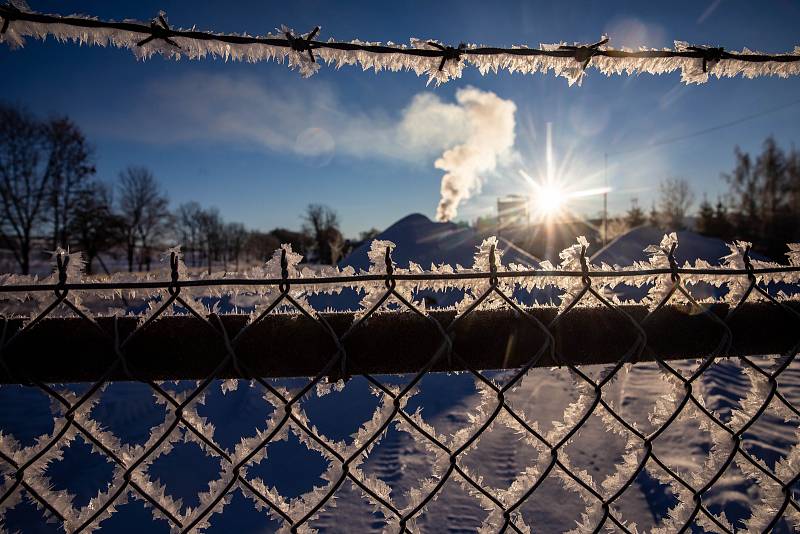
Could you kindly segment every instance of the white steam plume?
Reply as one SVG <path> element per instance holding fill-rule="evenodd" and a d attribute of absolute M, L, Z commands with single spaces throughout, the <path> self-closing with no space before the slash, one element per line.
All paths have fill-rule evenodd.
<path fill-rule="evenodd" d="M 440 158 L 435 161 L 435 167 L 445 171 L 441 184 L 441 196 L 436 215 L 437 220 L 446 221 L 453 219 L 457 213 L 458 205 L 479 190 L 484 176 L 496 168 L 499 158 L 509 153 L 514 145 L 516 105 L 511 101 L 500 98 L 495 93 L 469 87 L 459 90 L 456 94 L 456 99 L 466 118 L 465 141 L 445 151 Z"/>

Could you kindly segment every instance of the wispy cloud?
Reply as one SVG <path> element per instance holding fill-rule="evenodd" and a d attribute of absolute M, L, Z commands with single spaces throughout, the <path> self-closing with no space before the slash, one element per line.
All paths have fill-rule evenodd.
<path fill-rule="evenodd" d="M 271 85 L 255 77 L 234 77 L 210 74 L 193 74 L 147 83 L 143 89 L 141 100 L 126 111 L 126 116 L 100 127 L 106 135 L 159 144 L 206 142 L 264 151 L 294 154 L 301 157 L 325 158 L 334 154 L 357 158 L 388 159 L 429 163 L 446 149 L 464 141 L 470 134 L 470 119 L 461 102 L 446 102 L 429 91 L 416 94 L 404 108 L 393 114 L 381 108 L 366 109 L 354 106 L 324 84 L 289 89 Z M 126 128 L 118 128 L 118 120 L 125 120 Z"/>
<path fill-rule="evenodd" d="M 234 77 L 206 74 L 192 74 L 148 83 L 142 91 L 142 99 L 125 111 L 125 118 L 107 119 L 100 125 L 101 134 L 163 145 L 200 142 L 292 155 L 319 166 L 327 164 L 334 155 L 363 159 L 385 159 L 432 166 L 443 171 L 437 219 L 446 220 L 454 219 L 459 205 L 481 189 L 482 184 L 502 165 L 513 157 L 516 105 L 492 92 L 466 87 L 457 91 L 454 102 L 447 102 L 429 91 L 415 94 L 406 106 L 393 114 L 381 108 L 359 109 L 324 84 L 304 85 L 300 90 L 290 90 L 253 77 Z M 118 128 L 122 120 L 127 128 Z"/>
<path fill-rule="evenodd" d="M 652 47 L 671 46 L 672 43 L 667 40 L 665 31 L 663 27 L 655 23 L 646 22 L 638 18 L 628 16 L 626 17 L 616 18 L 606 25 L 605 31 L 612 39 L 613 46 L 624 47 L 629 47 L 635 49 L 642 47 Z"/>

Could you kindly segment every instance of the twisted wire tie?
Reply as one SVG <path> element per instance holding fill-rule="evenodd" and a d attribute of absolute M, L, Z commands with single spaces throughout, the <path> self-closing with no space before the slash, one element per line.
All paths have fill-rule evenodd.
<path fill-rule="evenodd" d="M 582 275 L 582 280 L 583 284 L 587 287 L 591 285 L 591 280 L 589 274 L 588 262 L 586 257 L 587 247 L 582 245 L 581 247 L 580 260 Z"/>
<path fill-rule="evenodd" d="M 69 256 L 62 252 L 56 253 L 56 258 L 58 277 L 58 286 L 62 286 L 56 290 L 63 288 L 67 281 L 67 267 L 70 259 Z"/>
<path fill-rule="evenodd" d="M 173 295 L 174 295 L 180 292 L 179 279 L 179 268 L 178 255 L 174 252 L 170 252 L 170 268 L 171 282 L 168 288 L 168 292 Z"/>
<path fill-rule="evenodd" d="M 279 285 L 279 290 L 284 294 L 288 293 L 290 285 L 288 280 L 289 278 L 288 263 L 286 249 L 281 247 L 281 257 L 280 261 L 281 269 L 281 275 L 282 281 Z"/>
<path fill-rule="evenodd" d="M 490 248 L 489 255 L 489 266 L 491 275 L 489 281 L 492 286 L 496 286 L 498 284 L 499 280 L 497 276 L 497 270 L 496 259 L 495 246 L 493 243 Z"/>
<path fill-rule="evenodd" d="M 751 245 L 747 245 L 747 246 L 743 255 L 743 260 L 745 267 L 746 272 L 747 270 L 747 276 L 750 281 L 754 283 L 756 279 L 754 272 L 754 268 L 751 262 L 750 253 L 751 249 Z"/>
<path fill-rule="evenodd" d="M 668 251 L 664 251 L 667 255 L 668 260 L 671 272 L 671 278 L 673 282 L 677 282 L 680 280 L 680 276 L 678 272 L 678 265 L 674 255 L 674 252 L 677 246 L 677 243 L 673 243 Z"/>
<path fill-rule="evenodd" d="M 391 247 L 387 245 L 385 255 L 386 279 L 385 284 L 387 288 L 392 289 L 396 288 L 396 281 L 393 277 L 394 269 L 393 265 L 393 261 L 391 257 Z"/>

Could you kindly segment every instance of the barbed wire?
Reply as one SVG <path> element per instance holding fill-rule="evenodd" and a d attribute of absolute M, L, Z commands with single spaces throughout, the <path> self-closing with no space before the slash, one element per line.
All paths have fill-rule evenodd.
<path fill-rule="evenodd" d="M 148 24 L 129 20 L 118 22 L 77 15 L 69 16 L 46 14 L 20 9 L 9 3 L 0 7 L 0 38 L 13 46 L 22 46 L 25 35 L 42 39 L 49 34 L 59 40 L 132 49 L 139 58 L 160 54 L 166 57 L 199 59 L 208 56 L 252 62 L 265 60 L 288 61 L 290 66 L 299 69 L 302 75 L 310 76 L 319 69 L 318 61 L 339 66 L 359 64 L 366 70 L 411 70 L 438 84 L 460 76 L 465 62 L 473 65 L 483 74 L 500 70 L 527 73 L 554 71 L 556 75 L 566 77 L 570 84 L 580 83 L 587 67 L 591 66 L 606 74 L 666 73 L 681 70 L 685 83 L 704 83 L 710 74 L 729 77 L 740 75 L 749 78 L 768 75 L 786 77 L 800 74 L 800 46 L 784 54 L 766 54 L 745 49 L 739 52 L 725 50 L 721 47 L 697 46 L 676 40 L 675 49 L 614 49 L 607 46 L 607 36 L 592 44 L 572 44 L 560 43 L 533 48 L 525 46 L 500 47 L 465 44 L 452 46 L 433 40 L 411 39 L 411 46 L 353 40 L 348 42 L 315 39 L 320 30 L 319 25 L 304 36 L 282 26 L 280 34 L 261 36 L 242 34 L 227 34 L 172 28 L 163 11 Z"/>

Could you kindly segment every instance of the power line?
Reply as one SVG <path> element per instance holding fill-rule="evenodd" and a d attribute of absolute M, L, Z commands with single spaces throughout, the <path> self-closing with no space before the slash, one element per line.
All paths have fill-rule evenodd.
<path fill-rule="evenodd" d="M 774 113 L 800 104 L 800 99 L 764 110 L 760 112 L 747 115 L 731 121 L 683 135 L 664 139 L 645 145 L 628 149 L 624 149 L 616 152 L 608 152 L 605 156 L 611 156 L 626 155 L 639 152 L 682 141 L 731 127 Z"/>

